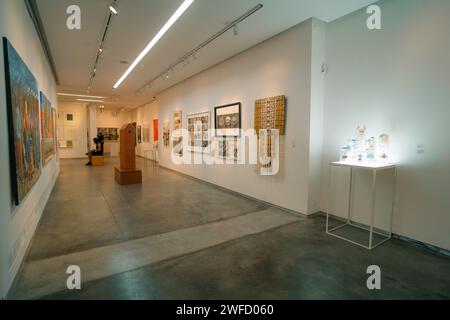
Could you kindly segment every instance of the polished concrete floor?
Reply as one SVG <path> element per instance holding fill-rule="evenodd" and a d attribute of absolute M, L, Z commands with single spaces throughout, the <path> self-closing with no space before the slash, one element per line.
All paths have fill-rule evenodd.
<path fill-rule="evenodd" d="M 104 167 L 84 167 L 84 160 L 61 160 L 61 173 L 44 213 L 21 270 L 9 295 L 10 299 L 450 299 L 450 259 L 424 250 L 399 240 L 392 240 L 371 252 L 325 234 L 323 217 L 306 219 L 158 167 L 151 162 L 138 159 L 138 166 L 143 169 L 143 185 L 119 186 L 114 182 L 113 167 L 118 159 L 108 158 Z M 68 265 L 78 265 L 81 269 L 82 290 L 67 290 L 66 285 Z M 366 286 L 368 265 L 378 265 L 381 269 L 381 290 L 368 290 Z"/>

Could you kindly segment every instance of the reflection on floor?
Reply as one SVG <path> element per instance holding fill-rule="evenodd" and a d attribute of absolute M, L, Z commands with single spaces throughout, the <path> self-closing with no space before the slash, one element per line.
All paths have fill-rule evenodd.
<path fill-rule="evenodd" d="M 305 219 L 183 176 L 138 159 L 138 166 L 143 169 L 143 185 L 119 186 L 114 182 L 113 167 L 117 159 L 108 158 L 104 167 L 84 167 L 84 160 L 62 160 L 60 177 L 48 203 L 25 262 L 8 298 L 17 299 L 303 299 L 443 298 L 450 299 L 450 259 L 430 253 L 397 240 L 392 240 L 371 252 L 325 234 L 324 219 L 320 217 Z M 380 265 L 382 272 L 382 290 L 369 291 L 366 286 L 366 268 L 370 265 Z M 73 291 L 66 289 L 66 268 L 72 264 L 79 265 L 82 271 L 82 289 Z"/>

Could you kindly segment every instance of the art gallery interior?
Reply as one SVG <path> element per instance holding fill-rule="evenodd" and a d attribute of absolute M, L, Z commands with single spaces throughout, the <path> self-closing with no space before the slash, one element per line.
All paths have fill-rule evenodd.
<path fill-rule="evenodd" d="M 0 0 L 0 29 L 3 43 L 0 55 L 0 298 L 8 299 L 450 299 L 450 106 L 450 1 L 440 0 L 116 0 Z M 379 269 L 381 287 L 368 283 L 373 265 Z M 69 278 L 80 270 L 82 278 Z"/>

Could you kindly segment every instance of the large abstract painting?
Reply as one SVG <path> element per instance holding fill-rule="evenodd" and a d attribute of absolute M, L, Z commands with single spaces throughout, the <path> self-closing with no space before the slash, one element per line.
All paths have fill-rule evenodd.
<path fill-rule="evenodd" d="M 3 45 L 5 64 L 6 94 L 7 99 L 8 123 L 10 146 L 10 154 L 11 176 L 12 191 L 16 206 L 22 201 L 39 178 L 41 171 L 40 163 L 41 159 L 40 137 L 39 126 L 39 104 L 38 97 L 37 82 L 33 75 L 16 51 L 6 38 L 3 38 Z"/>
<path fill-rule="evenodd" d="M 54 115 L 52 112 L 51 103 L 43 93 L 44 92 L 40 92 L 40 103 L 41 125 L 41 139 L 42 161 L 44 167 L 55 154 L 55 137 L 54 118 L 53 120 Z"/>

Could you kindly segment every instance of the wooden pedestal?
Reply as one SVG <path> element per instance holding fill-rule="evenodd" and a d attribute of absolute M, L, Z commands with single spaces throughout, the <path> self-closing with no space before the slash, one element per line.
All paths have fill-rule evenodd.
<path fill-rule="evenodd" d="M 121 185 L 138 184 L 142 184 L 142 171 L 140 170 L 121 170 L 120 168 L 116 167 L 115 168 L 115 181 Z"/>
<path fill-rule="evenodd" d="M 103 166 L 104 164 L 104 157 L 102 156 L 92 156 L 91 159 L 92 166 Z"/>

